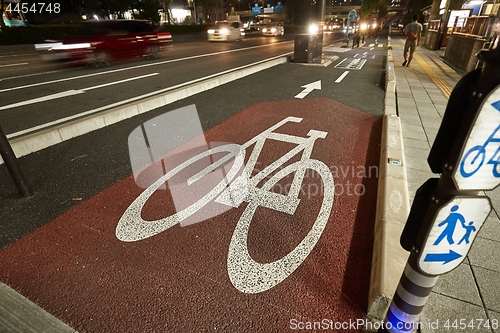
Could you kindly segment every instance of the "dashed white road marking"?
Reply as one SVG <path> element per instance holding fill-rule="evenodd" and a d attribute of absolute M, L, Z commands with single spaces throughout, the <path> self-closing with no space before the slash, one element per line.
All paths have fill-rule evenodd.
<path fill-rule="evenodd" d="M 8 67 L 17 66 L 26 65 L 29 63 L 17 63 L 15 64 L 10 64 L 4 65 L 0 65 L 0 67 Z"/>
<path fill-rule="evenodd" d="M 340 83 L 345 77 L 350 72 L 348 71 L 344 71 L 344 73 L 334 82 L 336 83 Z"/>

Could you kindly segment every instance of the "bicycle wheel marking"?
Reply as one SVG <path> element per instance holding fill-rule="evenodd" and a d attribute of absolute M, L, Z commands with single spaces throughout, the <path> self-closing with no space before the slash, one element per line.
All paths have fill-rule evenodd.
<path fill-rule="evenodd" d="M 233 144 L 229 144 L 221 147 L 213 148 L 191 158 L 178 166 L 160 178 L 139 195 L 126 210 L 120 219 L 116 228 L 116 237 L 121 240 L 127 242 L 142 240 L 153 236 L 166 230 L 185 219 L 193 214 L 210 201 L 227 186 L 227 183 L 234 178 L 240 168 L 242 167 L 245 155 L 243 150 L 241 150 L 239 145 Z M 144 206 L 147 201 L 156 190 L 162 186 L 165 182 L 187 166 L 206 156 L 224 151 L 228 152 L 235 156 L 235 161 L 227 176 L 206 195 L 185 209 L 165 218 L 154 221 L 147 221 L 142 218 L 141 213 Z"/>
<path fill-rule="evenodd" d="M 127 209 L 120 219 L 116 228 L 116 238 L 127 242 L 143 240 L 158 234 L 181 222 L 197 212 L 212 200 L 231 207 L 237 207 L 245 200 L 248 204 L 237 224 L 229 246 L 227 264 L 229 278 L 234 287 L 243 293 L 257 293 L 265 291 L 280 283 L 294 272 L 310 254 L 322 234 L 329 219 L 334 200 L 334 184 L 333 177 L 328 167 L 322 162 L 310 158 L 316 140 L 328 136 L 326 132 L 311 129 L 305 137 L 272 132 L 288 122 L 300 123 L 303 118 L 287 117 L 242 145 L 230 144 L 210 149 L 195 156 L 182 163 L 161 177 L 140 194 Z M 310 231 L 294 249 L 282 258 L 270 263 L 259 263 L 252 259 L 249 253 L 247 241 L 250 224 L 257 208 L 261 207 L 293 215 L 301 199 L 299 197 L 306 169 L 311 169 L 320 175 L 324 191 L 320 210 Z M 152 221 L 146 221 L 141 217 L 144 206 L 154 192 L 183 169 L 203 158 L 222 152 L 230 153 L 189 178 L 186 183 L 191 184 L 216 170 L 233 157 L 235 160 L 226 176 L 205 195 L 194 203 L 170 216 Z M 296 144 L 295 147 L 253 176 L 251 176 L 265 143 L 270 140 Z M 293 180 L 287 194 L 273 193 L 272 189 L 282 178 L 294 172 Z M 246 148 L 255 145 L 241 175 L 235 177 L 243 166 Z M 280 170 L 288 161 L 302 152 L 300 160 L 289 165 Z M 258 189 L 257 185 L 277 170 L 279 170 Z"/>
<path fill-rule="evenodd" d="M 248 251 L 247 237 L 251 221 L 259 204 L 257 200 L 251 199 L 236 227 L 230 243 L 227 264 L 229 277 L 234 287 L 243 293 L 259 293 L 267 290 L 280 283 L 294 272 L 302 263 L 310 253 L 318 241 L 325 228 L 328 221 L 333 204 L 334 195 L 333 191 L 334 187 L 333 177 L 329 169 L 322 161 L 310 160 L 296 162 L 281 170 L 263 185 L 263 190 L 269 190 L 280 180 L 287 175 L 300 170 L 311 169 L 315 171 L 320 175 L 326 189 L 320 211 L 313 226 L 307 235 L 298 246 L 284 257 L 271 263 L 261 264 L 252 259 Z"/>

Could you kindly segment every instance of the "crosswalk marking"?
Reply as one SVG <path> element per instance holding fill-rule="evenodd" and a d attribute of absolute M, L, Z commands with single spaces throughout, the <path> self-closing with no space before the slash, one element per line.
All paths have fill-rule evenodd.
<path fill-rule="evenodd" d="M 365 63 L 367 59 L 357 58 L 346 58 L 343 60 L 335 66 L 335 68 L 339 68 L 356 70 L 360 70 L 363 66 Z"/>
<path fill-rule="evenodd" d="M 323 47 L 323 51 L 330 52 L 346 52 L 351 50 L 351 48 L 347 47 L 342 47 L 330 46 L 326 46 L 328 47 Z"/>

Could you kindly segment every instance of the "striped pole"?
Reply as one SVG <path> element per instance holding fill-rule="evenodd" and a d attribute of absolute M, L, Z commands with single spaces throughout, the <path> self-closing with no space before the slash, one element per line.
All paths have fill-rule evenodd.
<path fill-rule="evenodd" d="M 433 288 L 437 281 L 438 276 L 432 276 L 424 273 L 418 268 L 417 261 L 418 255 L 412 251 L 408 260 L 383 324 L 377 333 L 410 333 L 420 326 L 419 318 L 422 311 Z"/>

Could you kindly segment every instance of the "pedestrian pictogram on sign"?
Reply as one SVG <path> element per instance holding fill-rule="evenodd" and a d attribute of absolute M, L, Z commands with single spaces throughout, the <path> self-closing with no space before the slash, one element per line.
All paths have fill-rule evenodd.
<path fill-rule="evenodd" d="M 351 10 L 348 15 L 349 21 L 352 22 L 357 22 L 357 12 L 355 10 Z"/>
<path fill-rule="evenodd" d="M 474 239 L 487 217 L 491 209 L 490 200 L 486 197 L 455 197 L 439 209 L 430 230 L 419 256 L 418 263 L 421 270 L 426 273 L 432 275 L 442 274 L 450 271 L 458 266 L 463 260 L 469 251 Z"/>
<path fill-rule="evenodd" d="M 453 177 L 459 190 L 491 190 L 500 184 L 500 86 L 498 86 L 485 100 L 481 107 L 473 127 L 459 159 L 459 166 L 455 169 Z"/>

